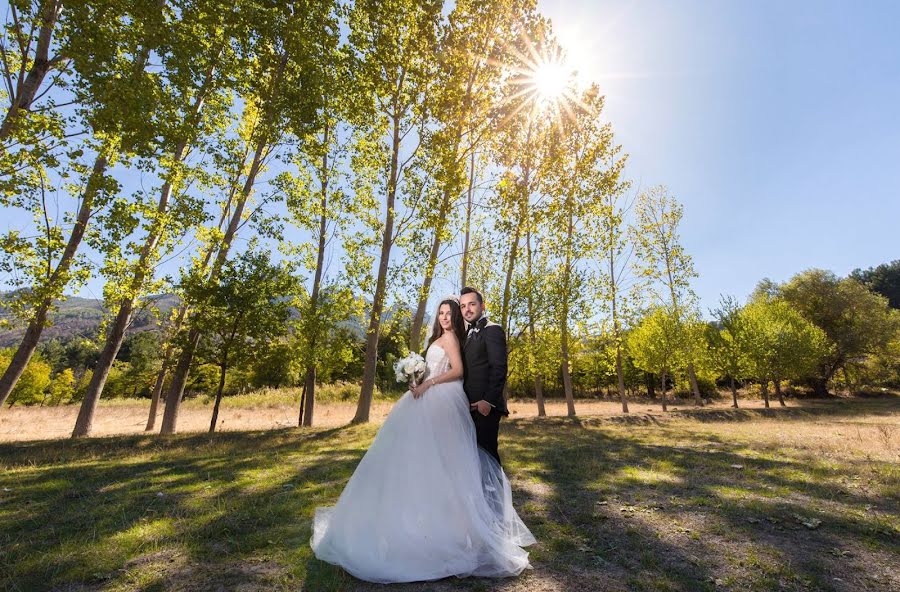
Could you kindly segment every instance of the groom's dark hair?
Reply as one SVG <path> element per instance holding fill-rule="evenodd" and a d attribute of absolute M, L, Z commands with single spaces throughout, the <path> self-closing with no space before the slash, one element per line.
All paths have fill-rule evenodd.
<path fill-rule="evenodd" d="M 483 298 L 480 292 L 473 288 L 466 285 L 460 292 L 460 296 L 473 293 L 475 294 L 477 299 L 480 304 L 483 304 Z"/>

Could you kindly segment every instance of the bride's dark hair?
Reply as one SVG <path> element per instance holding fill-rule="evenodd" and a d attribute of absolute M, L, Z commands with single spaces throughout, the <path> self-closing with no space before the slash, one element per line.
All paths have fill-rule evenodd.
<path fill-rule="evenodd" d="M 430 346 L 432 343 L 443 335 L 444 331 L 440 324 L 439 315 L 441 307 L 446 304 L 450 306 L 451 314 L 451 326 L 459 341 L 461 346 L 466 338 L 465 324 L 462 316 L 459 303 L 456 301 L 448 298 L 440 302 L 437 309 L 438 313 L 435 317 L 430 337 L 427 345 Z"/>

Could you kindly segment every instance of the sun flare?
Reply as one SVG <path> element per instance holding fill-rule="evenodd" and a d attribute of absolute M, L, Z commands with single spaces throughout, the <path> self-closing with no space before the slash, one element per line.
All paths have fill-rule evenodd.
<path fill-rule="evenodd" d="M 518 60 L 511 82 L 511 91 L 503 100 L 504 105 L 510 105 L 504 120 L 508 120 L 524 110 L 531 117 L 539 117 L 553 119 L 572 119 L 578 111 L 591 109 L 582 101 L 582 94 L 590 83 L 584 76 L 584 72 L 581 68 L 587 54 L 577 55 L 551 40 L 545 40 L 539 43 L 527 38 L 521 49 L 513 49 L 513 53 Z M 572 44 L 576 49 L 583 46 Z"/>
<path fill-rule="evenodd" d="M 569 83 L 570 75 L 569 69 L 561 61 L 555 60 L 549 60 L 537 65 L 532 75 L 534 85 L 538 98 L 543 102 L 554 102 L 559 100 L 566 91 Z"/>

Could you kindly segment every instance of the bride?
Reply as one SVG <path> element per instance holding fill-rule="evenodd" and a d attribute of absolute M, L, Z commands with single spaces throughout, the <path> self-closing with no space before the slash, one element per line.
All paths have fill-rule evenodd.
<path fill-rule="evenodd" d="M 461 344 L 466 337 L 458 300 L 452 297 L 441 301 L 425 357 L 427 369 L 424 381 L 398 399 L 333 507 L 316 508 L 311 545 L 317 558 L 342 567 L 357 578 L 372 582 L 385 583 L 434 580 L 450 576 L 513 576 L 529 566 L 528 553 L 522 548 L 536 541 L 513 508 L 509 481 L 497 461 L 477 446 L 474 426 L 462 382 L 463 374 Z"/>

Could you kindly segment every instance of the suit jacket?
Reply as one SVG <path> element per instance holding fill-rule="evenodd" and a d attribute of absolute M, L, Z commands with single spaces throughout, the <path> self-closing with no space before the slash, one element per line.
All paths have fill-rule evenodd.
<path fill-rule="evenodd" d="M 507 369 L 508 365 L 505 332 L 501 326 L 482 317 L 476 324 L 476 330 L 470 331 L 463 346 L 464 366 L 464 389 L 471 404 L 482 399 L 494 405 L 495 409 L 504 415 L 509 414 L 503 392 L 507 377 Z"/>

